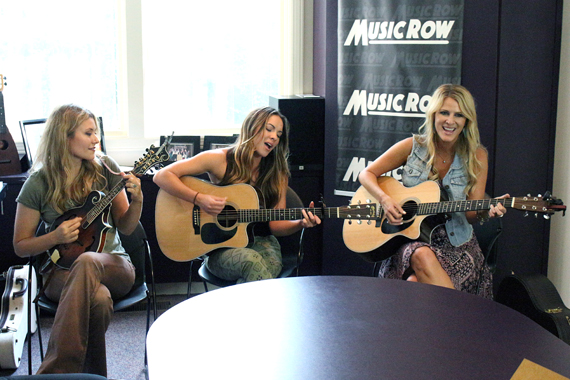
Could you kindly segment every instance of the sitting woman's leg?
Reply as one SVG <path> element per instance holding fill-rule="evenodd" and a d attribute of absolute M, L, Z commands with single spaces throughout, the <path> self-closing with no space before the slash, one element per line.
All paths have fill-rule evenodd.
<path fill-rule="evenodd" d="M 281 270 L 282 265 L 281 260 L 281 255 L 278 242 L 272 235 L 267 237 L 255 237 L 255 243 L 249 248 L 221 249 L 210 254 L 206 261 L 206 265 L 212 273 L 221 278 L 232 281 L 236 280 L 240 283 L 274 278 L 278 276 Z"/>
<path fill-rule="evenodd" d="M 453 289 L 455 288 L 449 276 L 442 267 L 433 251 L 428 246 L 422 246 L 415 250 L 410 259 L 410 264 L 414 273 L 407 278 L 411 281 L 417 280 L 418 282 L 436 285 Z"/>

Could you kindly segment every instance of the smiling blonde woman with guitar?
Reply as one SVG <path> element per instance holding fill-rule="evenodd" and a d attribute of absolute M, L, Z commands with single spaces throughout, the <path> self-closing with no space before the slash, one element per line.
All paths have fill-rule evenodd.
<path fill-rule="evenodd" d="M 381 188 L 382 175 L 403 165 L 402 184 L 410 188 L 431 180 L 440 185 L 442 200 L 458 201 L 484 198 L 488 167 L 487 151 L 480 143 L 474 100 L 469 91 L 460 85 L 446 84 L 436 89 L 426 111 L 426 120 L 419 130 L 419 134 L 398 142 L 362 171 L 359 177 L 361 183 L 381 204 L 390 225 L 399 226 L 407 222 L 405 209 L 391 196 Z M 444 217 L 438 215 L 426 218 L 422 224 L 423 231 L 419 240 L 405 243 L 390 257 L 382 262 L 379 275 L 388 278 L 404 279 L 437 285 L 472 293 L 477 293 L 480 274 L 482 278 L 479 295 L 492 299 L 492 280 L 470 223 L 484 221 L 490 217 L 502 217 L 507 210 L 500 202 L 480 211 L 454 212 Z"/>
<path fill-rule="evenodd" d="M 218 216 L 240 203 L 237 198 L 250 198 L 249 204 L 258 204 L 265 209 L 284 209 L 288 184 L 289 169 L 287 164 L 289 127 L 286 118 L 271 106 L 252 110 L 242 124 L 241 132 L 235 144 L 227 148 L 205 151 L 191 158 L 176 162 L 155 173 L 154 180 L 165 192 L 179 200 L 181 209 L 186 207 L 188 212 L 179 213 L 190 219 L 201 217 L 202 212 L 215 217 L 216 223 L 197 224 L 199 230 L 191 232 L 201 236 L 201 241 L 220 247 L 211 251 L 205 259 L 205 264 L 212 273 L 221 278 L 239 283 L 278 277 L 282 267 L 280 246 L 275 236 L 285 236 L 320 223 L 320 217 L 303 209 L 298 220 L 286 220 L 269 218 L 267 223 L 256 223 L 252 231 L 253 237 L 250 244 L 234 244 L 229 236 L 234 230 L 220 225 Z M 175 246 L 179 238 L 183 243 L 184 237 L 170 236 L 164 239 L 164 224 L 173 223 L 175 228 L 177 220 L 168 220 L 167 214 L 161 214 L 159 200 L 157 198 L 157 236 L 162 249 L 163 245 Z M 188 180 L 188 176 L 195 176 L 207 173 L 213 186 L 202 185 L 200 181 Z M 235 222 L 236 213 L 232 212 L 227 223 Z M 250 196 L 246 196 L 251 185 L 256 189 Z M 189 250 L 194 247 L 184 247 Z"/>

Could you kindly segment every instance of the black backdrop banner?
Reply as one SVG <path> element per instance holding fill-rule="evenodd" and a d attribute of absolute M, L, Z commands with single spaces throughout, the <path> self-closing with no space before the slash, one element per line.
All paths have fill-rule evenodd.
<path fill-rule="evenodd" d="M 424 120 L 424 112 L 434 90 L 443 83 L 461 83 L 463 17 L 463 0 L 339 0 L 338 103 L 339 107 L 338 134 L 338 150 L 335 195 L 352 196 L 359 186 L 358 173 L 395 143 L 415 133 Z"/>

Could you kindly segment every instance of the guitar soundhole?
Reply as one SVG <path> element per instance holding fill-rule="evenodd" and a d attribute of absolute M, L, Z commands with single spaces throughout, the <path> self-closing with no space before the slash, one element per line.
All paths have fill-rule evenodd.
<path fill-rule="evenodd" d="M 403 225 L 393 225 L 389 223 L 387 218 L 383 220 L 381 227 L 382 233 L 387 234 L 394 234 L 402 231 L 406 229 L 413 224 L 413 219 L 415 218 L 417 210 L 417 203 L 413 201 L 408 201 L 403 204 L 402 207 L 406 213 L 403 217 Z"/>
<path fill-rule="evenodd" d="M 217 217 L 218 222 L 221 227 L 225 228 L 229 228 L 234 226 L 237 222 L 238 216 L 236 210 L 231 206 L 226 205 L 222 211 Z"/>

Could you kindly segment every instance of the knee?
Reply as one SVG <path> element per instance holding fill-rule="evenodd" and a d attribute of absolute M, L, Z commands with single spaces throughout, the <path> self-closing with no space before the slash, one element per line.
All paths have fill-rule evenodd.
<path fill-rule="evenodd" d="M 415 271 L 421 271 L 434 266 L 440 265 L 438 260 L 434 251 L 429 248 L 424 246 L 416 249 L 410 259 L 410 263 L 414 270 Z"/>
<path fill-rule="evenodd" d="M 97 288 L 94 294 L 92 301 L 91 307 L 93 315 L 97 315 L 103 318 L 109 318 L 113 311 L 113 301 L 110 292 L 107 287 L 102 284 Z"/>
<path fill-rule="evenodd" d="M 84 268 L 102 268 L 100 257 L 101 254 L 96 252 L 85 252 L 78 257 L 72 265 L 71 269 L 72 271 L 75 267 Z"/>

